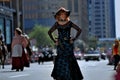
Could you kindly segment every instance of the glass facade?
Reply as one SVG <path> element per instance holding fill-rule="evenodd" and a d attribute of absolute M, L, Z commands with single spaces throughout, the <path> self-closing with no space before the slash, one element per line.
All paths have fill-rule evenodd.
<path fill-rule="evenodd" d="M 5 30 L 6 36 L 6 44 L 10 44 L 11 42 L 11 33 L 12 35 L 11 31 L 12 33 L 11 28 L 11 20 L 6 20 L 6 30 L 5 28 L 6 32 Z"/>
<path fill-rule="evenodd" d="M 95 34 L 96 37 L 101 38 L 113 38 L 117 37 L 115 35 L 115 16 L 114 12 L 115 14 L 114 7 L 114 0 L 88 0 L 88 5 L 89 19 L 89 23 L 90 21 L 89 26 L 89 31 L 90 29 L 89 33 Z"/>
<path fill-rule="evenodd" d="M 74 0 L 74 12 L 78 13 L 78 0 Z"/>
<path fill-rule="evenodd" d="M 55 9 L 57 9 L 65 4 L 66 1 L 64 0 L 59 0 L 61 1 L 57 0 L 52 0 L 52 2 L 49 0 L 24 0 L 24 13 L 25 17 L 24 18 L 24 22 L 25 32 L 29 31 L 30 29 L 31 31 L 34 26 L 35 25 L 37 24 L 45 26 L 51 26 L 54 24 L 54 20 L 55 21 L 53 16 L 55 11 L 57 10 Z"/>
<path fill-rule="evenodd" d="M 11 44 L 11 43 L 12 35 L 11 37 L 12 31 L 12 27 L 11 23 L 12 25 L 12 20 L 8 19 L 5 17 L 0 17 L 0 28 L 5 37 L 5 44 Z"/>
<path fill-rule="evenodd" d="M 2 18 L 0 18 L 0 28 L 3 34 L 4 34 L 4 19 Z"/>

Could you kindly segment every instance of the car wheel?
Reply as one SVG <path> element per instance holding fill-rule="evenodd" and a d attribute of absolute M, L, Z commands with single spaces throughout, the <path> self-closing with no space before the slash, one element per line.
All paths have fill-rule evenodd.
<path fill-rule="evenodd" d="M 77 58 L 80 60 L 81 60 L 81 58 Z"/>
<path fill-rule="evenodd" d="M 88 59 L 85 59 L 85 61 L 88 61 Z"/>
<path fill-rule="evenodd" d="M 97 60 L 98 61 L 100 61 L 99 57 Z"/>

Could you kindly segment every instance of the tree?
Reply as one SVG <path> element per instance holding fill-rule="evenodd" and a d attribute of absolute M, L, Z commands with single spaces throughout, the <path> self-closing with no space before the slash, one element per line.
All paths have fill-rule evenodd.
<path fill-rule="evenodd" d="M 96 37 L 92 36 L 90 36 L 89 39 L 89 44 L 88 42 L 89 48 L 94 48 L 94 50 L 97 46 L 98 40 Z"/>
<path fill-rule="evenodd" d="M 53 46 L 53 41 L 49 38 L 48 33 L 49 27 L 42 26 L 38 25 L 35 25 L 35 26 L 30 34 L 29 33 L 30 38 L 35 39 L 36 39 L 36 43 L 37 41 L 36 45 L 37 47 L 42 46 L 49 45 Z"/>
<path fill-rule="evenodd" d="M 86 46 L 87 48 L 87 46 L 83 40 L 78 39 L 78 41 L 77 39 L 74 43 L 74 49 L 76 47 L 80 49 L 82 53 L 83 51 L 84 53 Z"/>

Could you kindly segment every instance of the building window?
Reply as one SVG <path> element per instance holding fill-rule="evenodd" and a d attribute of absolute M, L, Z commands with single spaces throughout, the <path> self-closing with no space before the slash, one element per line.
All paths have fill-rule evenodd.
<path fill-rule="evenodd" d="M 3 1 L 0 1 L 0 5 L 3 6 Z"/>
<path fill-rule="evenodd" d="M 87 0 L 89 1 L 89 5 L 90 4 L 93 2 L 91 0 Z"/>
<path fill-rule="evenodd" d="M 101 35 L 96 36 L 99 38 L 101 38 Z"/>
<path fill-rule="evenodd" d="M 78 0 L 74 0 L 74 12 L 78 12 Z"/>
<path fill-rule="evenodd" d="M 106 38 L 106 35 L 102 36 L 105 38 Z"/>
<path fill-rule="evenodd" d="M 103 27 L 103 29 L 106 29 L 106 27 Z"/>
<path fill-rule="evenodd" d="M 4 34 L 4 19 L 2 18 L 0 18 L 0 28 L 3 34 Z"/>
<path fill-rule="evenodd" d="M 95 13 L 100 13 L 102 11 L 98 10 L 95 10 Z"/>
<path fill-rule="evenodd" d="M 96 5 L 101 3 L 99 2 L 95 2 Z"/>
<path fill-rule="evenodd" d="M 91 25 L 91 21 L 89 21 L 89 25 Z"/>
<path fill-rule="evenodd" d="M 101 21 L 101 19 L 95 19 L 95 21 Z"/>
<path fill-rule="evenodd" d="M 101 17 L 101 15 L 97 14 L 96 13 L 95 17 Z"/>
<path fill-rule="evenodd" d="M 68 1 L 68 7 L 71 12 L 72 10 L 72 0 Z"/>
<path fill-rule="evenodd" d="M 101 23 L 95 23 L 95 25 L 101 25 Z"/>
<path fill-rule="evenodd" d="M 95 30 L 100 30 L 102 28 L 100 27 L 95 27 Z"/>
<path fill-rule="evenodd" d="M 6 20 L 6 43 L 9 44 L 11 43 L 11 33 L 12 35 L 11 30 L 11 20 Z"/>
<path fill-rule="evenodd" d="M 95 6 L 95 9 L 100 9 L 100 6 Z"/>

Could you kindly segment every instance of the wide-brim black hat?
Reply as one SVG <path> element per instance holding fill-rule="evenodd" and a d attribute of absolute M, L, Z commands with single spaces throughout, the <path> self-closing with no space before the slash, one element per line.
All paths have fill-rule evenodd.
<path fill-rule="evenodd" d="M 70 11 L 66 9 L 63 7 L 62 7 L 58 9 L 57 12 L 54 13 L 54 18 L 56 18 L 57 14 L 58 16 L 61 11 L 68 13 L 66 14 L 68 18 L 69 14 L 70 16 Z"/>

